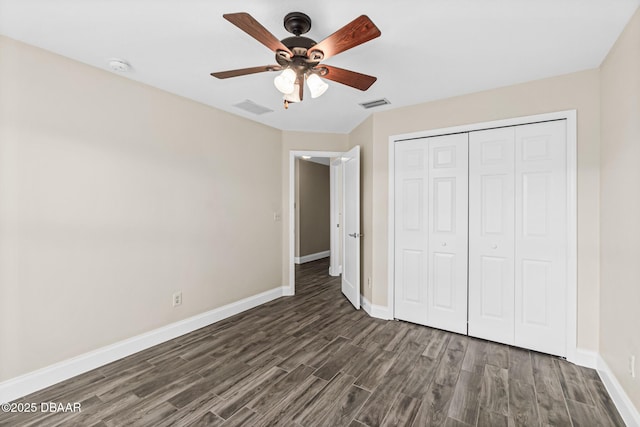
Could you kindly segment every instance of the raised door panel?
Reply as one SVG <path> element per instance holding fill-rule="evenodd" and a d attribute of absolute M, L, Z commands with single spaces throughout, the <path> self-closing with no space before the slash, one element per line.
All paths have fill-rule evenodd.
<path fill-rule="evenodd" d="M 394 317 L 399 319 L 426 325 L 428 308 L 427 298 L 428 244 L 428 153 L 427 144 L 424 140 L 396 142 L 395 151 L 395 238 Z"/>
<path fill-rule="evenodd" d="M 509 344 L 514 344 L 514 205 L 515 201 L 514 172 L 514 146 L 515 132 L 514 128 L 503 128 L 483 131 L 471 132 L 469 136 L 469 323 L 469 335 Z"/>
<path fill-rule="evenodd" d="M 515 223 L 516 235 L 515 268 L 515 345 L 561 356 L 566 355 L 566 257 L 567 213 L 566 176 L 566 122 L 562 120 L 516 127 L 515 168 L 516 198 Z"/>
<path fill-rule="evenodd" d="M 401 260 L 402 272 L 401 281 L 401 302 L 419 304 L 424 302 L 426 298 L 425 291 L 423 284 L 424 272 L 424 252 L 421 250 L 406 249 L 402 251 Z"/>
<path fill-rule="evenodd" d="M 508 292 L 508 287 L 512 286 L 513 282 L 508 275 L 512 270 L 509 258 L 493 256 L 480 256 L 480 271 L 479 284 L 480 290 L 479 305 L 479 314 L 482 319 L 494 319 L 498 321 L 502 321 L 510 310 L 508 302 L 504 300 L 503 295 Z"/>
<path fill-rule="evenodd" d="M 429 203 L 430 209 L 428 239 L 429 243 L 428 288 L 428 325 L 438 328 L 461 333 L 467 333 L 467 251 L 468 237 L 467 233 L 468 211 L 468 133 L 428 138 L 429 156 Z"/>
<path fill-rule="evenodd" d="M 402 181 L 402 191 L 401 193 L 402 207 L 400 214 L 401 227 L 403 231 L 420 231 L 424 229 L 423 217 L 424 213 L 423 209 L 424 179 L 420 178 L 407 178 Z"/>
<path fill-rule="evenodd" d="M 437 309 L 452 311 L 456 309 L 456 264 L 456 255 L 448 253 L 435 252 L 432 257 L 433 296 L 433 300 L 432 305 Z"/>

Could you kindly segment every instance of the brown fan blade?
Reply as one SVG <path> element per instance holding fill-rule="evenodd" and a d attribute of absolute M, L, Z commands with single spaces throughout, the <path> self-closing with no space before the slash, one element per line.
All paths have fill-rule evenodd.
<path fill-rule="evenodd" d="M 321 59 L 326 59 L 380 36 L 381 32 L 369 18 L 365 14 L 357 18 L 334 33 L 309 49 L 307 56 L 314 59 L 313 51 L 320 51 L 324 54 Z"/>
<path fill-rule="evenodd" d="M 211 76 L 215 77 L 219 79 L 223 79 L 240 76 L 263 72 L 272 71 L 278 71 L 282 69 L 282 67 L 278 65 L 270 65 L 266 66 L 263 66 L 232 70 L 220 72 L 211 73 Z"/>
<path fill-rule="evenodd" d="M 324 64 L 317 68 L 326 68 L 326 74 L 319 74 L 324 78 L 364 91 L 366 91 L 377 79 L 376 77 L 332 66 L 324 65 Z"/>
<path fill-rule="evenodd" d="M 270 49 L 275 52 L 279 50 L 287 52 L 292 56 L 293 56 L 292 52 L 271 33 L 249 14 L 244 12 L 236 13 L 224 14 L 223 17 L 236 26 Z"/>

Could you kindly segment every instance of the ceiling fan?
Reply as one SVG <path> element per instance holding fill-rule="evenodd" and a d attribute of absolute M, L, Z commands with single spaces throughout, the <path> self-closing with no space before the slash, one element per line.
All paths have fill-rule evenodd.
<path fill-rule="evenodd" d="M 381 32 L 366 15 L 362 15 L 318 43 L 311 39 L 300 35 L 307 33 L 311 27 L 311 19 L 306 14 L 299 12 L 291 12 L 284 17 L 284 28 L 295 36 L 279 40 L 248 13 L 242 12 L 222 15 L 224 18 L 251 36 L 274 52 L 277 64 L 210 73 L 214 77 L 222 79 L 269 71 L 283 71 L 274 80 L 275 87 L 283 93 L 284 105 L 286 109 L 290 103 L 303 101 L 303 85 L 305 78 L 312 98 L 320 97 L 329 87 L 321 78 L 331 80 L 364 91 L 376 81 L 376 77 L 320 63 L 322 61 L 380 36 Z"/>

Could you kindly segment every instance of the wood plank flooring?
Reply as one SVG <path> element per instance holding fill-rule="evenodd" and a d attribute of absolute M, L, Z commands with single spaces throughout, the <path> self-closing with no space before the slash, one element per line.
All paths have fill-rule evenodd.
<path fill-rule="evenodd" d="M 1 426 L 299 426 L 576 426 L 625 426 L 596 372 L 550 356 L 402 322 L 375 319 L 353 309 L 340 292 L 339 278 L 328 277 L 328 261 L 320 260 L 297 267 L 297 296 L 282 298 L 22 398 L 19 402 L 82 402 L 82 413 L 0 414 Z"/>

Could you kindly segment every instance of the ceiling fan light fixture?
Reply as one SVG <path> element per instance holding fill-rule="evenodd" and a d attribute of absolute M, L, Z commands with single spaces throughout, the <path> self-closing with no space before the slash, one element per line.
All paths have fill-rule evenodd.
<path fill-rule="evenodd" d="M 301 97 L 300 96 L 300 85 L 296 82 L 293 86 L 293 90 L 289 93 L 287 93 L 283 94 L 283 98 L 285 102 L 292 103 L 297 103 L 302 101 Z"/>
<path fill-rule="evenodd" d="M 367 42 L 380 36 L 381 32 L 366 15 L 361 15 L 319 42 L 319 43 L 303 35 L 311 29 L 311 20 L 308 15 L 300 12 L 291 12 L 284 17 L 284 28 L 294 36 L 279 40 L 249 14 L 245 12 L 223 14 L 225 19 L 274 52 L 277 65 L 269 65 L 210 73 L 214 78 L 222 79 L 272 71 L 283 71 L 274 80 L 274 85 L 283 95 L 285 110 L 292 102 L 302 102 L 305 79 L 312 98 L 316 98 L 324 94 L 328 88 L 328 84 L 322 78 L 336 82 L 365 92 L 376 81 L 376 77 L 319 63 L 324 60 Z"/>
<path fill-rule="evenodd" d="M 310 91 L 311 98 L 316 98 L 320 96 L 325 93 L 329 86 L 326 82 L 325 82 L 316 74 L 310 74 L 307 78 L 307 85 Z"/>
<path fill-rule="evenodd" d="M 295 84 L 297 77 L 295 71 L 290 68 L 287 68 L 279 75 L 275 77 L 274 82 L 275 87 L 283 94 L 291 94 L 295 89 Z"/>

